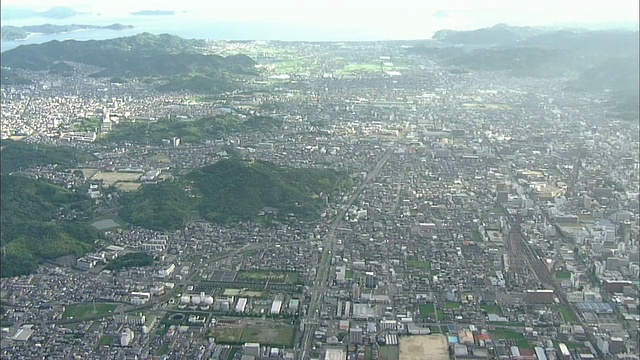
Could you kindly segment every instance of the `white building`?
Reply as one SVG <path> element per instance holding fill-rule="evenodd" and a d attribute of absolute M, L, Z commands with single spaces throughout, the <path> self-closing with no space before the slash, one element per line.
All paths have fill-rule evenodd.
<path fill-rule="evenodd" d="M 121 346 L 125 347 L 130 345 L 134 338 L 134 334 L 132 330 L 128 328 L 127 328 L 122 331 L 120 338 L 120 342 Z"/>
<path fill-rule="evenodd" d="M 246 307 L 248 299 L 246 298 L 239 298 L 235 308 L 235 312 L 241 313 L 245 312 Z"/>
<path fill-rule="evenodd" d="M 273 315 L 279 315 L 282 307 L 282 300 L 277 299 L 275 300 L 274 300 L 271 307 L 270 312 Z"/>

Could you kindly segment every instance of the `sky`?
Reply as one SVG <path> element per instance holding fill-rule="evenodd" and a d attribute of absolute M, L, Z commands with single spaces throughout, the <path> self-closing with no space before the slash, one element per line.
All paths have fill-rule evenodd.
<path fill-rule="evenodd" d="M 497 23 L 527 26 L 594 24 L 621 22 L 626 23 L 638 23 L 640 9 L 638 0 L 575 1 L 571 0 L 365 0 L 182 0 L 53 0 L 2 0 L 1 7 L 18 7 L 45 10 L 53 6 L 67 6 L 76 10 L 109 15 L 125 15 L 133 11 L 144 10 L 164 10 L 183 11 L 215 21 L 289 23 L 344 27 L 357 27 L 375 30 L 380 27 L 380 33 L 396 38 L 424 37 L 426 32 L 447 28 L 465 30 L 491 26 Z"/>

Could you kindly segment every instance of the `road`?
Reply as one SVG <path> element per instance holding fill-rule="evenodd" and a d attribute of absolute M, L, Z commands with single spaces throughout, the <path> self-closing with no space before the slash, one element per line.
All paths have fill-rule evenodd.
<path fill-rule="evenodd" d="M 311 298 L 306 318 L 302 320 L 305 324 L 305 327 L 302 336 L 301 356 L 295 358 L 303 360 L 308 359 L 311 346 L 319 317 L 319 310 L 321 299 L 327 288 L 327 283 L 330 273 L 330 261 L 336 241 L 335 233 L 341 222 L 345 217 L 349 209 L 364 190 L 378 175 L 383 167 L 393 154 L 394 147 L 392 145 L 380 159 L 361 184 L 349 199 L 349 200 L 339 212 L 329 228 L 325 239 L 323 243 L 323 251 L 319 266 L 316 273 L 316 277 L 311 286 Z"/>

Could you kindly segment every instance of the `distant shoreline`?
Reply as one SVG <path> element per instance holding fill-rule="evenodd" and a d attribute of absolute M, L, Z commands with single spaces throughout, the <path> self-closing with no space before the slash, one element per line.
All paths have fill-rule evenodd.
<path fill-rule="evenodd" d="M 175 15 L 175 11 L 157 10 L 142 10 L 140 11 L 132 12 L 131 15 L 136 16 L 168 16 Z"/>

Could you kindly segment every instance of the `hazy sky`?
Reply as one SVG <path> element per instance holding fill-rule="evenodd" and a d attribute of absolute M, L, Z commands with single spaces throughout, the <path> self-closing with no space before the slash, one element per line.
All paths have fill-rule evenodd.
<path fill-rule="evenodd" d="M 124 15 L 132 11 L 151 9 L 185 11 L 206 17 L 212 21 L 252 21 L 307 24 L 321 24 L 330 26 L 380 28 L 380 32 L 396 37 L 410 37 L 443 28 L 460 29 L 469 29 L 488 26 L 498 23 L 507 23 L 511 25 L 540 25 L 625 22 L 638 23 L 639 0 L 603 0 L 599 1 L 555 0 L 390 0 L 383 1 L 375 0 L 204 0 L 92 0 L 2 0 L 1 6 L 29 7 L 42 10 L 55 6 L 68 6 L 81 11 L 98 12 L 104 15 Z"/>

